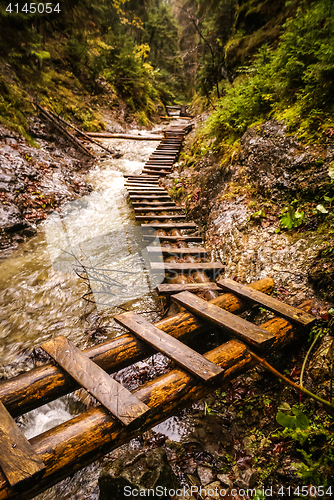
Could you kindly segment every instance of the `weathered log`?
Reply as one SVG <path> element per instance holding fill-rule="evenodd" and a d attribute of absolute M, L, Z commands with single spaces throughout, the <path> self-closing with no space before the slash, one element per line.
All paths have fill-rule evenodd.
<path fill-rule="evenodd" d="M 154 135 L 150 135 L 144 136 L 138 135 L 124 134 L 116 133 L 100 132 L 102 133 L 94 132 L 96 133 L 91 132 L 86 134 L 90 136 L 90 137 L 105 138 L 116 138 L 132 140 L 143 140 L 150 141 L 159 140 L 163 139 L 163 136 Z"/>
<path fill-rule="evenodd" d="M 0 398 L 12 416 L 18 416 L 77 389 L 79 387 L 71 377 L 65 373 L 58 367 L 50 364 L 41 367 L 35 368 L 18 376 L 0 383 Z M 131 335 L 125 334 L 110 341 L 95 346 L 84 351 L 91 359 L 109 373 L 117 371 L 153 353 L 153 351 Z M 182 313 L 158 322 L 154 325 L 177 338 L 186 338 L 209 329 L 208 324 L 190 313 Z M 231 294 L 224 294 L 212 300 L 213 303 L 231 312 L 238 313 L 243 311 L 247 307 L 245 302 Z M 249 287 L 268 293 L 273 290 L 274 282 L 269 278 L 252 283 Z"/>
<path fill-rule="evenodd" d="M 18 496 L 9 488 L 4 476 L 0 473 L 0 499 L 28 500 L 76 471 L 126 442 L 174 414 L 181 408 L 205 396 L 208 392 L 208 388 L 180 369 L 173 369 L 167 374 L 159 377 L 145 384 L 133 392 L 136 397 L 151 408 L 147 415 L 145 423 L 140 427 L 124 427 L 117 421 L 101 406 L 92 409 L 30 440 L 32 446 L 46 466 L 46 473 L 40 482 L 32 489 Z M 229 380 L 248 369 L 255 364 L 245 345 L 239 341 L 231 340 L 205 354 L 205 358 L 216 364 L 225 371 L 224 380 Z M 293 326 L 284 319 L 274 318 L 261 326 L 275 336 L 275 347 L 277 348 L 291 341 L 295 336 Z"/>
<path fill-rule="evenodd" d="M 114 151 L 109 150 L 108 148 L 104 146 L 99 142 L 96 141 L 89 136 L 89 135 L 82 131 L 78 128 L 58 115 L 49 110 L 47 111 L 56 119 L 60 121 L 66 125 L 72 128 L 80 135 L 99 147 L 111 154 L 114 154 Z"/>
<path fill-rule="evenodd" d="M 47 110 L 38 104 L 36 102 L 36 105 L 41 112 L 49 121 L 65 135 L 69 138 L 69 140 L 73 143 L 86 155 L 90 157 L 95 159 L 95 156 L 84 146 L 80 143 L 80 142 L 74 135 L 67 131 L 65 127 L 64 127 L 58 122 L 55 119 Z"/>

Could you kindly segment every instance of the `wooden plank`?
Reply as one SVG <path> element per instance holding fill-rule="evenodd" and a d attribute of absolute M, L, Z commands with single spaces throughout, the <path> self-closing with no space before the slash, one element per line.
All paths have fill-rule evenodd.
<path fill-rule="evenodd" d="M 132 311 L 114 317 L 114 320 L 124 326 L 137 336 L 159 351 L 166 355 L 187 371 L 207 382 L 212 381 L 223 375 L 224 371 L 220 367 L 208 360 L 198 353 L 180 341 L 161 330 L 150 323 L 142 317 Z"/>
<path fill-rule="evenodd" d="M 154 220 L 161 221 L 169 219 L 170 220 L 179 220 L 186 219 L 186 216 L 183 214 L 171 215 L 165 214 L 167 215 L 135 215 L 135 219 L 139 221 L 148 220 L 146 221 Z"/>
<path fill-rule="evenodd" d="M 315 317 L 302 310 L 284 303 L 270 296 L 229 279 L 218 280 L 217 285 L 226 291 L 233 293 L 238 296 L 256 303 L 286 319 L 303 326 L 310 326 L 316 321 Z"/>
<path fill-rule="evenodd" d="M 159 177 L 160 172 L 156 170 L 152 170 L 150 166 L 146 166 L 144 165 L 142 172 L 142 174 L 147 175 L 157 176 L 156 179 L 160 178 Z"/>
<path fill-rule="evenodd" d="M 216 283 L 212 282 L 205 282 L 203 283 L 199 283 L 177 284 L 164 284 L 158 285 L 157 289 L 159 294 L 164 295 L 170 295 L 184 291 L 197 292 L 205 290 L 211 290 L 217 292 L 222 291 L 222 289 L 218 287 Z"/>
<path fill-rule="evenodd" d="M 127 175 L 123 174 L 123 177 L 130 180 L 134 179 L 137 180 L 147 180 L 155 182 L 159 182 L 158 181 L 156 178 L 156 176 L 141 175 Z"/>
<path fill-rule="evenodd" d="M 179 241 L 190 242 L 202 242 L 202 238 L 198 236 L 189 236 L 185 235 L 179 236 L 162 235 L 150 234 L 152 235 L 146 234 L 148 235 L 143 235 L 143 239 L 146 241 L 151 241 L 152 239 L 159 238 L 160 241 L 164 241 L 175 242 Z"/>
<path fill-rule="evenodd" d="M 151 156 L 154 157 L 159 157 L 164 158 L 162 157 L 174 158 L 178 156 L 179 152 L 180 151 L 160 150 L 155 150 L 152 154 Z"/>
<path fill-rule="evenodd" d="M 148 196 L 142 195 L 130 194 L 130 199 L 145 200 L 171 200 L 170 196 L 168 194 L 164 195 L 146 195 Z"/>
<path fill-rule="evenodd" d="M 271 346 L 276 337 L 267 331 L 213 304 L 208 302 L 189 292 L 185 291 L 171 297 L 173 300 L 195 314 L 211 322 L 228 331 L 237 337 L 257 348 L 266 349 Z"/>
<path fill-rule="evenodd" d="M 158 206 L 146 207 L 134 207 L 135 214 L 136 213 L 140 213 L 159 212 L 184 212 L 184 210 L 182 207 L 170 206 L 166 206 L 156 205 Z"/>
<path fill-rule="evenodd" d="M 158 167 L 170 169 L 172 166 L 174 162 L 172 161 L 167 161 L 153 160 L 149 160 L 145 162 L 145 166 L 152 167 Z"/>
<path fill-rule="evenodd" d="M 177 263 L 155 262 L 150 262 L 152 272 L 158 272 L 162 271 L 169 272 L 179 272 L 177 273 L 185 272 L 189 273 L 190 272 L 202 271 L 213 272 L 217 274 L 225 269 L 225 265 L 217 262 L 211 263 L 206 262 L 202 263 L 198 263 L 194 262 L 190 263 Z"/>
<path fill-rule="evenodd" d="M 147 162 L 147 163 L 151 163 L 164 164 L 171 165 L 175 162 L 177 161 L 177 156 L 170 157 L 159 155 L 155 156 L 153 156 L 148 159 Z"/>
<path fill-rule="evenodd" d="M 157 147 L 156 151 L 161 152 L 168 152 L 172 153 L 179 154 L 180 150 L 179 148 L 175 148 L 174 146 L 163 145 L 165 146 L 158 146 L 158 149 Z"/>
<path fill-rule="evenodd" d="M 31 480 L 35 481 L 42 476 L 45 470 L 45 466 L 36 453 L 31 445 L 17 425 L 1 401 L 0 402 L 0 465 L 11 487 L 18 489 L 25 488 Z"/>
<path fill-rule="evenodd" d="M 133 182 L 127 182 L 123 185 L 127 188 L 135 188 L 139 187 L 140 188 L 144 187 L 149 189 L 154 188 L 152 189 L 157 189 L 158 184 L 148 184 Z"/>
<path fill-rule="evenodd" d="M 142 175 L 138 176 L 128 177 L 126 179 L 126 182 L 136 181 L 137 182 L 152 184 L 151 183 L 157 184 L 159 181 L 156 177 L 157 176 L 151 176 Z"/>
<path fill-rule="evenodd" d="M 134 395 L 123 386 L 110 377 L 107 373 L 84 354 L 71 342 L 62 335 L 40 346 L 68 373 L 83 387 L 91 394 L 118 419 L 123 423 L 127 425 L 140 417 L 149 410 L 149 407 L 143 403 Z"/>
<path fill-rule="evenodd" d="M 167 172 L 151 171 L 153 170 L 147 169 L 143 169 L 142 173 L 155 173 L 157 176 L 157 178 L 161 177 L 165 177 L 167 174 Z"/>
<path fill-rule="evenodd" d="M 172 154 L 164 152 L 157 152 L 159 153 L 154 153 L 148 158 L 151 159 L 155 159 L 163 161 L 166 160 L 174 160 L 177 156 L 177 154 Z"/>
<path fill-rule="evenodd" d="M 134 184 L 134 183 L 139 186 L 154 185 L 154 188 L 159 187 L 159 179 L 157 176 L 156 179 L 147 181 L 148 180 L 132 179 L 128 179 L 125 184 L 126 186 L 128 182 L 130 184 L 128 185 Z"/>
<path fill-rule="evenodd" d="M 166 255 L 189 255 L 206 256 L 207 252 L 204 248 L 200 247 L 189 247 L 181 248 L 154 246 L 147 246 L 146 251 L 154 254 L 154 253 Z"/>
<path fill-rule="evenodd" d="M 136 202 L 132 202 L 132 205 L 135 210 L 138 208 L 139 209 L 149 209 L 151 210 L 157 208 L 163 208 L 164 210 L 173 208 L 177 208 L 181 210 L 184 210 L 184 208 L 179 206 L 176 206 L 174 202 L 170 201 L 171 202 L 165 201 L 148 201 L 142 200 L 144 201 Z"/>
<path fill-rule="evenodd" d="M 155 194 L 163 194 L 168 192 L 162 188 L 156 188 L 152 189 L 144 188 L 129 188 L 128 190 L 129 194 L 141 194 L 139 195 L 148 194 L 146 195 Z"/>
<path fill-rule="evenodd" d="M 168 194 L 166 190 L 166 189 L 157 186 L 155 187 L 150 187 L 150 188 L 143 186 L 139 186 L 133 187 L 129 186 L 128 189 L 129 192 L 141 193 L 149 195 L 150 193 L 155 194 Z"/>
<path fill-rule="evenodd" d="M 166 230 L 179 229 L 196 229 L 198 226 L 193 222 L 187 222 L 185 223 L 157 223 L 145 224 L 141 224 L 142 229 L 162 229 Z"/>
<path fill-rule="evenodd" d="M 157 167 L 171 169 L 173 165 L 174 162 L 172 161 L 165 162 L 157 160 L 149 160 L 145 162 L 145 166 L 149 167 L 149 168 L 153 167 Z"/>

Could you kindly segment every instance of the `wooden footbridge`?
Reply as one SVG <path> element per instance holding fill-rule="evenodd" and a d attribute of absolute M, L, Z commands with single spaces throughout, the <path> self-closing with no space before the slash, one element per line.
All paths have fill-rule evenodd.
<path fill-rule="evenodd" d="M 201 244 L 200 236 L 188 232 L 196 229 L 196 224 L 186 221 L 182 207 L 177 206 L 159 184 L 159 178 L 169 172 L 179 152 L 186 129 L 180 127 L 166 132 L 165 137 L 150 158 L 140 176 L 127 176 L 127 186 L 137 219 L 142 225 L 151 261 L 152 271 L 163 268 L 168 282 L 158 286 L 159 292 L 168 296 L 182 308 L 181 312 L 152 324 L 132 311 L 116 316 L 115 320 L 130 332 L 82 352 L 62 335 L 40 346 L 52 357 L 52 361 L 0 384 L 0 499 L 29 499 L 177 412 L 181 408 L 203 397 L 215 387 L 249 369 L 255 362 L 249 349 L 268 355 L 292 341 L 298 330 L 308 328 L 315 320 L 302 308 L 296 309 L 269 296 L 274 284 L 272 278 L 264 279 L 245 286 L 231 280 L 218 278 L 223 268 L 221 263 L 207 261 L 207 253 Z M 74 391 L 80 387 L 84 388 L 98 400 L 98 405 L 62 424 L 29 440 L 25 438 L 14 418 L 59 397 Z M 110 375 L 120 370 L 159 351 L 174 361 L 174 367 L 168 372 L 130 392 Z M 260 326 L 242 319 L 239 314 L 254 304 L 259 304 L 278 315 Z M 188 346 L 194 339 L 200 337 L 204 352 L 207 334 L 214 328 L 221 334 L 221 344 L 202 355 Z M 156 261 L 156 255 L 162 253 L 163 261 Z M 159 250 L 156 240 L 157 232 L 159 236 Z"/>

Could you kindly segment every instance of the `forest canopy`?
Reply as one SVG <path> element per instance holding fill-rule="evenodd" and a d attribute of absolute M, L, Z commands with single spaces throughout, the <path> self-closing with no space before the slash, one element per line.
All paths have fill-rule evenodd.
<path fill-rule="evenodd" d="M 1 121 L 24 132 L 26 125 L 25 116 L 32 111 L 31 102 L 35 97 L 66 118 L 75 120 L 88 130 L 97 130 L 104 126 L 97 109 L 101 104 L 116 108 L 121 100 L 138 122 L 144 125 L 165 105 L 193 101 L 197 112 L 210 107 L 215 109 L 206 129 L 217 137 L 230 136 L 230 140 L 239 137 L 252 123 L 274 116 L 285 119 L 292 130 L 298 130 L 300 136 L 326 131 L 331 125 L 334 68 L 333 13 L 333 0 L 279 0 L 274 3 L 268 0 L 197 0 L 164 1 L 160 0 L 64 0 L 59 4 L 61 11 L 41 14 L 21 11 L 26 2 L 19 2 L 19 12 L 9 11 L 6 1 L 0 12 L 0 40 L 1 88 L 0 109 Z"/>

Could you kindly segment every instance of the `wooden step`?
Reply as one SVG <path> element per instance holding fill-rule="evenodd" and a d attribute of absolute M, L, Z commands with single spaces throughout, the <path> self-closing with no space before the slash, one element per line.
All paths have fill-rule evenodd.
<path fill-rule="evenodd" d="M 214 278 L 220 274 L 225 268 L 223 264 L 215 262 L 216 263 L 198 263 L 194 262 L 190 263 L 177 263 L 155 262 L 150 262 L 152 272 L 158 272 L 165 271 L 165 273 L 187 273 L 187 274 L 198 271 L 204 271 L 213 274 Z"/>
<path fill-rule="evenodd" d="M 71 342 L 62 335 L 50 341 L 45 343 L 41 347 L 68 373 L 83 387 L 91 394 L 118 419 L 124 424 L 128 425 L 148 411 L 149 407 L 140 400 L 123 386 L 110 377 L 107 373 L 82 352 Z"/>
<path fill-rule="evenodd" d="M 174 161 L 177 155 L 170 155 L 163 153 L 165 154 L 159 154 L 155 153 L 150 156 L 149 159 L 154 159 L 164 161 Z"/>
<path fill-rule="evenodd" d="M 220 292 L 223 290 L 218 287 L 216 283 L 210 282 L 206 282 L 202 283 L 178 284 L 162 284 L 157 286 L 158 293 L 162 295 L 171 295 L 185 291 L 189 291 L 195 293 L 201 291 L 211 290 L 216 292 Z"/>
<path fill-rule="evenodd" d="M 135 216 L 136 220 L 140 221 L 144 220 L 151 221 L 149 220 L 154 220 L 161 221 L 169 219 L 170 220 L 175 220 L 186 219 L 186 216 L 183 214 L 170 215 L 166 214 L 167 215 L 137 215 Z"/>
<path fill-rule="evenodd" d="M 153 201 L 142 201 L 140 202 L 132 202 L 132 206 L 135 210 L 138 209 L 152 210 L 156 210 L 156 208 L 160 208 L 166 210 L 170 210 L 176 208 L 184 211 L 183 207 L 176 206 L 175 202 L 169 201 L 164 202 L 160 201 L 155 202 Z"/>
<path fill-rule="evenodd" d="M 167 150 L 167 151 L 156 150 L 152 153 L 151 157 L 159 157 L 163 158 L 166 157 L 171 158 L 175 158 L 178 156 L 178 152 L 171 152 Z"/>
<path fill-rule="evenodd" d="M 316 318 L 302 310 L 284 303 L 270 296 L 229 279 L 218 280 L 217 285 L 225 291 L 230 292 L 236 295 L 252 302 L 252 303 L 256 303 L 294 323 L 296 323 L 302 326 L 308 327 L 315 323 Z"/>
<path fill-rule="evenodd" d="M 158 189 L 158 184 L 148 184 L 133 182 L 128 182 L 124 184 L 125 187 L 130 188 L 139 188 L 156 189 L 154 190 Z"/>
<path fill-rule="evenodd" d="M 147 196 L 140 194 L 130 194 L 130 198 L 132 199 L 145 200 L 157 200 L 155 199 L 162 200 L 170 200 L 169 202 L 172 200 L 168 194 L 164 195 L 157 194 L 155 195 L 147 195 Z"/>
<path fill-rule="evenodd" d="M 249 322 L 211 303 L 206 301 L 187 291 L 172 296 L 172 300 L 173 300 L 193 313 L 208 321 L 209 321 L 228 331 L 240 339 L 255 347 L 263 349 L 268 349 L 273 343 L 276 337 L 260 327 Z"/>
<path fill-rule="evenodd" d="M 150 234 L 143 235 L 143 237 L 144 241 L 151 241 L 157 238 L 161 241 L 175 242 L 179 241 L 190 242 L 202 242 L 202 238 L 198 236 L 185 235 L 179 236 L 174 236 L 166 235 L 166 236 L 153 234 L 149 235 Z"/>
<path fill-rule="evenodd" d="M 123 177 L 130 180 L 132 179 L 139 180 L 148 180 L 156 182 L 157 181 L 156 176 L 140 175 L 127 175 L 123 174 Z"/>
<path fill-rule="evenodd" d="M 159 181 L 160 180 L 153 176 L 148 178 L 147 178 L 144 176 L 140 176 L 142 177 L 136 177 L 128 178 L 127 177 L 126 182 L 133 182 L 143 184 L 151 184 L 158 185 Z"/>
<path fill-rule="evenodd" d="M 144 224 L 140 224 L 143 229 L 151 230 L 160 229 L 166 230 L 179 229 L 197 229 L 198 226 L 193 222 L 186 222 L 184 223 L 160 223 Z"/>
<path fill-rule="evenodd" d="M 206 256 L 207 252 L 204 248 L 200 247 L 189 247 L 181 248 L 154 246 L 147 246 L 146 249 L 147 252 L 155 254 L 172 255 L 178 255 L 176 256 L 185 255 L 191 255 Z"/>
<path fill-rule="evenodd" d="M 174 162 L 172 161 L 153 160 L 152 160 L 149 160 L 145 162 L 145 166 L 149 166 L 149 167 L 153 166 L 162 167 L 172 167 L 172 166 Z"/>
<path fill-rule="evenodd" d="M 161 177 L 165 177 L 169 172 L 159 171 L 155 171 L 148 169 L 143 169 L 142 173 L 155 173 L 157 176 L 157 178 Z"/>
<path fill-rule="evenodd" d="M 172 153 L 179 154 L 180 150 L 178 149 L 176 149 L 172 146 L 159 146 L 156 151 L 163 152 L 168 152 Z"/>
<path fill-rule="evenodd" d="M 160 165 L 157 163 L 145 163 L 145 168 L 149 168 L 151 170 L 166 170 L 166 172 L 170 172 L 172 169 L 172 165 Z"/>
<path fill-rule="evenodd" d="M 159 212 L 184 212 L 184 209 L 180 207 L 172 206 L 163 206 L 159 205 L 154 207 L 152 206 L 151 208 L 147 207 L 134 207 L 135 214 L 136 213 L 140 213 Z"/>
<path fill-rule="evenodd" d="M 167 193 L 167 191 L 163 188 L 149 188 L 141 187 L 137 187 L 135 188 L 129 188 L 128 190 L 129 194 L 153 194 L 160 194 Z"/>
<path fill-rule="evenodd" d="M 124 326 L 137 336 L 162 353 L 166 355 L 174 361 L 185 370 L 207 382 L 213 381 L 224 374 L 224 370 L 178 340 L 153 325 L 142 317 L 132 311 L 114 317 L 116 322 Z"/>
<path fill-rule="evenodd" d="M 36 453 L 33 448 L 5 407 L 0 400 L 0 465 L 11 487 L 17 490 L 21 490 L 34 484 L 28 484 L 31 482 L 35 483 L 43 474 L 45 470 L 45 466 Z"/>

